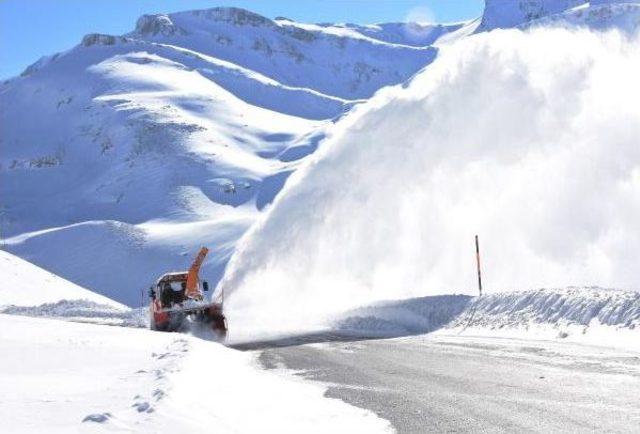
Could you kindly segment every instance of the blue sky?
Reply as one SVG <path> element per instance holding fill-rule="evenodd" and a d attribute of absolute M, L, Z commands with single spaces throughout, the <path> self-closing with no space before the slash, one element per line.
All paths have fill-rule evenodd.
<path fill-rule="evenodd" d="M 77 44 L 83 35 L 94 32 L 113 34 L 121 34 L 132 30 L 138 17 L 143 14 L 167 12 L 223 6 L 234 6 L 246 8 L 271 18 L 282 16 L 305 22 L 343 22 L 366 23 L 401 21 L 414 16 L 439 22 L 463 20 L 480 16 L 485 0 L 234 0 L 221 1 L 209 0 L 0 0 L 0 78 L 15 76 L 41 56 L 65 50 Z"/>

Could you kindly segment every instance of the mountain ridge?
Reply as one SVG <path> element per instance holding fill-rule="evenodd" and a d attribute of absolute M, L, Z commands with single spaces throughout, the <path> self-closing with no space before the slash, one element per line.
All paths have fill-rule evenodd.
<path fill-rule="evenodd" d="M 336 129 L 346 113 L 385 86 L 404 84 L 457 40 L 482 31 L 479 20 L 446 25 L 398 24 L 305 24 L 282 19 L 272 20 L 241 9 L 210 9 L 140 17 L 134 30 L 121 36 L 88 34 L 72 49 L 37 60 L 20 76 L 0 84 L 0 123 L 7 126 L 0 136 L 0 187 L 3 234 L 9 238 L 7 249 L 78 283 L 130 304 L 137 302 L 137 291 L 158 273 L 175 266 L 176 258 L 188 258 L 201 244 L 210 244 L 215 252 L 203 268 L 213 283 L 219 279 L 238 239 L 269 206 L 287 180 Z M 638 5 L 602 5 L 550 15 L 560 22 L 617 25 L 616 16 L 633 17 Z M 131 274 L 105 272 L 96 259 L 116 256 L 113 266 Z"/>

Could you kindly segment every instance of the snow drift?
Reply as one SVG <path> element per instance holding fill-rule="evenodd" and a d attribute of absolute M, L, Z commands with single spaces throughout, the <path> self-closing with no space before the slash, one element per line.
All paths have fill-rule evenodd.
<path fill-rule="evenodd" d="M 2 278 L 2 286 L 0 290 L 0 308 L 7 306 L 14 308 L 18 306 L 30 306 L 60 302 L 64 300 L 66 304 L 73 304 L 71 300 L 81 304 L 103 307 L 108 310 L 115 312 L 121 312 L 125 310 L 125 306 L 110 299 L 75 284 L 13 255 L 0 249 L 0 274 Z"/>
<path fill-rule="evenodd" d="M 195 433 L 210 432 L 213 426 L 216 433 L 277 432 L 339 432 L 344 431 L 387 432 L 391 430 L 389 423 L 369 411 L 353 407 L 341 401 L 324 397 L 326 387 L 286 377 L 279 371 L 266 372 L 258 368 L 253 354 L 234 351 L 213 343 L 179 334 L 72 323 L 39 318 L 22 318 L 0 315 L 0 386 L 4 392 L 0 413 L 3 419 L 3 432 L 19 433 L 122 432 L 162 433 L 182 432 Z"/>
<path fill-rule="evenodd" d="M 230 296 L 227 304 L 230 321 L 247 328 L 238 332 L 302 329 L 324 323 L 333 314 L 378 300 L 457 292 L 475 293 L 473 236 L 478 233 L 483 247 L 486 288 L 491 292 L 509 288 L 529 288 L 586 284 L 624 288 L 640 286 L 636 260 L 640 255 L 640 149 L 636 143 L 640 133 L 640 89 L 636 83 L 640 72 L 640 43 L 617 32 L 597 33 L 586 30 L 535 29 L 528 31 L 495 31 L 470 37 L 446 49 L 433 64 L 405 86 L 382 91 L 364 107 L 358 107 L 308 165 L 294 174 L 268 214 L 244 237 L 220 284 Z"/>
<path fill-rule="evenodd" d="M 397 301 L 380 302 L 348 312 L 333 325 L 338 331 L 361 336 L 390 337 L 429 333 L 449 333 L 482 334 L 486 336 L 508 336 L 515 337 L 580 340 L 588 343 L 609 346 L 630 346 L 637 347 L 640 330 L 640 293 L 636 292 L 594 287 L 550 288 L 515 292 L 499 293 L 478 297 L 459 295 L 430 296 Z"/>
<path fill-rule="evenodd" d="M 59 319 L 74 322 L 88 323 L 106 325 L 115 325 L 124 327 L 141 328 L 148 328 L 149 324 L 148 317 L 148 310 L 143 308 L 131 309 L 124 306 L 119 308 L 108 304 L 102 304 L 86 300 L 63 300 L 56 302 L 44 303 L 32 306 L 21 306 L 13 305 L 2 307 L 0 305 L 0 313 L 4 314 Z"/>

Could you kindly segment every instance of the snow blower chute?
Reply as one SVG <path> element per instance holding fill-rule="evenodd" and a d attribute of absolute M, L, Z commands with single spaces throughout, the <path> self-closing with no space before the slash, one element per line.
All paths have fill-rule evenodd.
<path fill-rule="evenodd" d="M 208 282 L 199 280 L 199 270 L 209 250 L 203 246 L 188 271 L 166 273 L 159 278 L 154 286 L 150 288 L 149 295 L 151 299 L 150 308 L 150 326 L 151 330 L 168 331 L 178 331 L 183 325 L 187 319 L 197 322 L 211 324 L 213 330 L 220 339 L 225 339 L 227 332 L 226 318 L 223 314 L 223 301 L 215 302 L 208 302 L 204 300 L 204 292 L 208 291 Z"/>

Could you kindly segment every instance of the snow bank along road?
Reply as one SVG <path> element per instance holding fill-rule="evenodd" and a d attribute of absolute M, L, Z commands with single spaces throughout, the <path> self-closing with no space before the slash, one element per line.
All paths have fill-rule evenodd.
<path fill-rule="evenodd" d="M 303 377 L 323 382 L 329 385 L 327 396 L 338 398 L 359 407 L 369 409 L 391 422 L 398 432 L 635 432 L 640 425 L 640 353 L 562 342 L 491 338 L 432 334 L 398 339 L 328 342 L 263 348 L 260 359 L 266 368 L 285 367 L 299 371 Z"/>
<path fill-rule="evenodd" d="M 323 396 L 323 387 L 255 368 L 252 354 L 233 351 L 217 344 L 182 334 L 154 333 L 147 330 L 8 315 L 0 315 L 0 409 L 1 431 L 9 433 L 130 432 L 177 433 L 226 432 L 242 433 L 267 432 L 297 433 L 302 432 L 384 432 L 389 430 L 389 424 L 372 413 Z"/>

